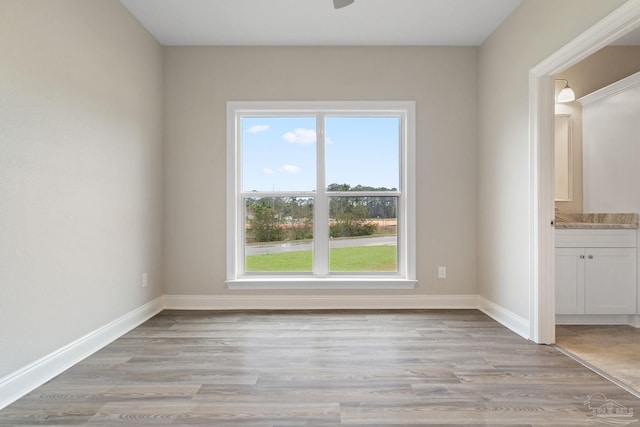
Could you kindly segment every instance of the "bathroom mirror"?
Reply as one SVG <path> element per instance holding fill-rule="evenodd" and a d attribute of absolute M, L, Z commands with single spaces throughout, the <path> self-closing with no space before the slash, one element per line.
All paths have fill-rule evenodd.
<path fill-rule="evenodd" d="M 567 114 L 557 114 L 555 117 L 555 201 L 572 201 L 572 185 L 571 138 L 571 116 Z"/>

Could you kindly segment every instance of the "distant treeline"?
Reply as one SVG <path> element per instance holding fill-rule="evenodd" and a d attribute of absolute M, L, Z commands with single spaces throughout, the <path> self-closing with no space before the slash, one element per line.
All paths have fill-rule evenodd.
<path fill-rule="evenodd" d="M 313 198 L 279 197 L 246 198 L 246 208 L 249 240 L 261 242 L 309 239 L 313 237 Z M 393 196 L 389 197 L 371 196 L 362 197 L 355 194 L 350 196 L 338 195 L 329 197 L 330 237 L 347 237 L 369 235 L 376 233 L 377 225 L 370 219 L 387 219 L 396 218 L 397 212 L 397 197 Z M 396 191 L 395 188 L 360 186 L 351 187 L 347 184 L 332 184 L 327 187 L 327 191 L 332 192 Z"/>

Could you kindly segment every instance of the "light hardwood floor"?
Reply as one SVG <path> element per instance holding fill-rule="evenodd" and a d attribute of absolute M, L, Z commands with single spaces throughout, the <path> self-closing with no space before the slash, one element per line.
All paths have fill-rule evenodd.
<path fill-rule="evenodd" d="M 598 425 L 585 403 L 590 394 L 601 393 L 628 409 L 640 413 L 640 400 L 551 347 L 528 342 L 476 310 L 346 311 L 165 311 L 0 412 L 0 425 L 139 425 L 282 426 L 381 426 L 445 424 L 472 425 L 542 425 L 561 426 Z"/>

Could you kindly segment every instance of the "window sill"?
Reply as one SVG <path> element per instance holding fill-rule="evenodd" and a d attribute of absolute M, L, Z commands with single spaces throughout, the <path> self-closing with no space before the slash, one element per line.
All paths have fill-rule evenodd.
<path fill-rule="evenodd" d="M 271 279 L 259 278 L 250 278 L 230 280 L 226 281 L 228 289 L 235 290 L 264 290 L 295 289 L 324 289 L 335 290 L 339 289 L 354 290 L 381 290 L 385 289 L 394 290 L 399 290 L 414 289 L 418 280 L 403 279 L 399 278 L 388 278 L 384 279 L 376 278 L 308 278 L 279 278 Z"/>

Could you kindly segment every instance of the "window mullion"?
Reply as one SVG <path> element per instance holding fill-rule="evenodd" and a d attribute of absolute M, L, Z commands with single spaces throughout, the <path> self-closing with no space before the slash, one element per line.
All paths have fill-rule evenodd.
<path fill-rule="evenodd" d="M 316 144 L 317 174 L 316 191 L 317 195 L 314 205 L 314 274 L 318 276 L 324 276 L 328 275 L 329 269 L 329 239 L 328 200 L 326 192 L 325 173 L 325 114 L 318 114 L 316 117 Z"/>
<path fill-rule="evenodd" d="M 245 246 L 246 238 L 245 215 L 245 199 L 242 194 L 243 165 L 242 160 L 243 142 L 242 123 L 241 116 L 236 118 L 236 137 L 238 141 L 236 145 L 236 156 L 235 160 L 237 173 L 235 175 L 235 180 L 236 188 L 234 189 L 236 197 L 235 198 L 235 217 L 238 239 L 236 242 L 236 250 L 235 271 L 240 273 L 240 275 L 244 275 L 245 271 Z"/>
<path fill-rule="evenodd" d="M 394 287 L 404 281 L 415 281 L 415 208 L 415 102 L 227 102 L 227 230 L 227 282 L 233 290 L 237 285 L 269 289 L 289 286 L 335 288 L 378 279 Z M 397 246 L 396 271 L 388 268 L 379 271 L 368 266 L 353 268 L 341 265 L 343 251 L 342 247 L 370 246 L 365 242 L 355 241 L 345 245 L 350 236 L 360 236 L 361 228 L 353 229 L 352 218 L 362 218 L 363 206 L 368 207 L 367 218 L 377 225 L 380 236 L 373 236 L 375 245 Z M 398 175 L 397 184 L 381 186 L 395 189 L 378 190 L 374 183 L 378 178 L 356 171 L 351 173 L 350 168 L 361 168 L 370 164 L 361 159 L 358 149 L 364 153 L 362 158 L 371 160 L 369 170 L 387 170 L 384 161 L 381 166 L 375 161 L 384 160 L 392 161 L 395 156 L 374 155 L 379 140 L 390 150 L 396 128 L 388 126 L 396 116 L 399 120 Z M 265 250 L 254 242 L 258 227 L 255 204 L 248 200 L 263 199 L 276 211 L 275 221 L 285 243 L 265 244 Z M 256 268 L 257 255 L 304 250 L 306 254 L 304 270 L 292 261 L 289 267 L 275 263 L 271 266 Z M 353 186 L 357 184 L 371 190 L 327 191 L 327 183 L 344 181 Z M 277 142 L 280 135 L 283 143 L 292 143 L 282 156 L 270 156 L 282 148 Z M 280 169 L 274 157 L 285 160 L 298 169 Z M 289 153 L 303 153 L 307 163 L 289 160 Z M 358 129 L 375 130 L 380 124 L 381 133 L 366 137 Z M 281 130 L 285 119 L 303 124 Z M 311 155 L 316 155 L 315 189 L 312 182 L 313 176 Z M 315 123 L 315 147 L 311 146 L 311 130 Z M 310 232 L 313 232 L 312 251 L 308 252 Z M 294 141 L 284 137 L 289 134 L 301 136 Z M 383 222 L 395 215 L 396 224 Z M 396 238 L 390 243 L 383 239 L 388 235 Z M 254 135 L 261 132 L 272 132 L 271 136 Z M 336 256 L 332 263 L 330 254 L 335 247 Z M 274 177 L 260 178 L 259 171 Z M 333 141 L 327 145 L 327 129 Z M 289 204 L 291 198 L 306 200 Z M 269 159 L 271 164 L 262 165 L 263 159 Z M 245 166 L 244 148 L 249 156 Z M 330 227 L 330 216 L 337 227 Z M 351 174 L 357 179 L 353 183 L 349 181 Z M 279 239 L 280 233 L 268 236 Z M 345 145 L 353 151 L 343 152 Z M 265 147 L 272 151 L 263 155 Z M 278 175 L 300 173 L 296 176 Z M 250 188 L 245 189 L 243 179 Z M 335 240 L 329 236 L 335 232 Z"/>

